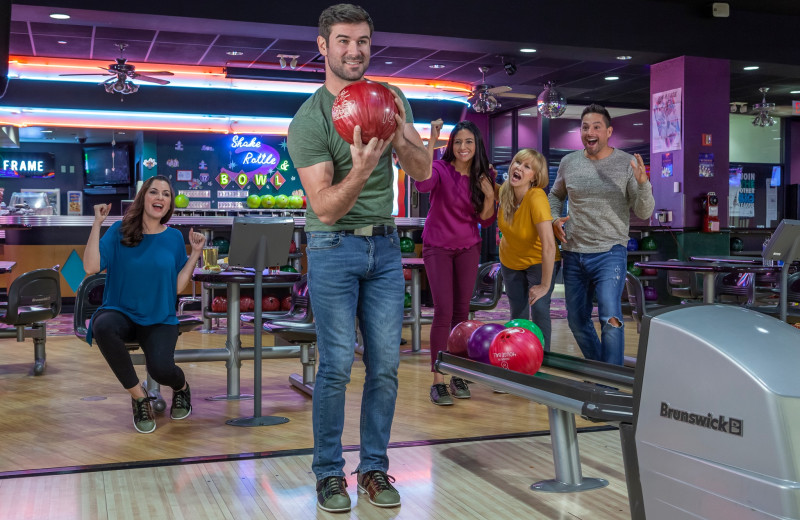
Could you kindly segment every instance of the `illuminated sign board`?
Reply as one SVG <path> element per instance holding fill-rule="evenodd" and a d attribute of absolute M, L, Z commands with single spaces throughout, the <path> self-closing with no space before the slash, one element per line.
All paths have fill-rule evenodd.
<path fill-rule="evenodd" d="M 0 152 L 0 177 L 7 178 L 22 178 L 26 177 L 39 178 L 52 178 L 55 174 L 55 155 L 51 153 L 32 153 L 10 152 Z"/>

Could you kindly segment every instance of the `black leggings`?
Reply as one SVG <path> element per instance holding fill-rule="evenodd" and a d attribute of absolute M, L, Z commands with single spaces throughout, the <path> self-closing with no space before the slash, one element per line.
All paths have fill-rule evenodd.
<path fill-rule="evenodd" d="M 177 391 L 184 387 L 186 381 L 183 371 L 174 363 L 174 352 L 178 335 L 178 325 L 160 324 L 145 326 L 135 324 L 126 314 L 113 310 L 102 309 L 96 313 L 92 322 L 93 337 L 105 359 L 118 379 L 125 389 L 131 389 L 140 382 L 125 343 L 138 343 L 145 355 L 147 372 L 153 380 L 164 386 L 168 386 Z"/>

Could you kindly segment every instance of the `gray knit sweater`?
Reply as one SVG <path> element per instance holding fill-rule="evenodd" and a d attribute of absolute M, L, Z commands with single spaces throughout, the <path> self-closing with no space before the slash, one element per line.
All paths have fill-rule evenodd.
<path fill-rule="evenodd" d="M 615 148 L 610 156 L 599 160 L 591 160 L 585 157 L 583 149 L 566 155 L 561 161 L 556 179 L 548 197 L 553 217 L 560 217 L 565 198 L 569 197 L 568 212 L 569 219 L 565 223 L 566 241 L 562 246 L 562 250 L 583 253 L 607 252 L 614 244 L 627 245 L 629 238 L 630 208 L 636 216 L 643 219 L 649 218 L 655 206 L 650 181 L 639 186 L 630 164 L 634 156 Z"/>

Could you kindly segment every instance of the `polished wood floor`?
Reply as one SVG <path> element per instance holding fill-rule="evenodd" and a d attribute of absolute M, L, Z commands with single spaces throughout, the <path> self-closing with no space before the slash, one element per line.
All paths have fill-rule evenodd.
<path fill-rule="evenodd" d="M 0 512 L 0 518 L 72 519 L 77 518 L 309 518 L 328 515 L 315 511 L 310 452 L 311 399 L 290 387 L 287 377 L 301 368 L 298 359 L 264 360 L 263 414 L 284 416 L 291 421 L 277 426 L 245 428 L 226 425 L 228 419 L 253 415 L 253 401 L 212 401 L 205 398 L 225 393 L 225 369 L 222 362 L 182 364 L 192 387 L 194 410 L 189 420 L 172 421 L 165 415 L 159 416 L 157 431 L 149 435 L 136 434 L 131 423 L 130 401 L 109 370 L 98 350 L 69 336 L 47 338 L 48 365 L 44 377 L 32 376 L 32 344 L 0 339 L 0 478 Z M 554 477 L 545 407 L 512 395 L 495 393 L 480 385 L 471 385 L 473 399 L 457 401 L 453 407 L 434 407 L 427 398 L 431 377 L 428 353 L 401 356 L 400 389 L 392 436 L 391 471 L 405 500 L 400 510 L 380 510 L 362 499 L 351 514 L 351 518 L 450 518 L 455 511 L 462 518 L 629 518 L 618 434 L 612 431 L 579 434 L 585 475 L 607 478 L 612 484 L 606 489 L 565 495 L 535 493 L 527 489 L 533 481 Z M 363 367 L 357 360 L 348 394 L 343 445 L 352 447 L 358 445 L 358 423 Z M 577 348 L 564 320 L 553 320 L 553 350 L 578 355 Z M 181 335 L 179 348 L 219 347 L 225 336 L 194 332 Z M 626 354 L 634 356 L 638 339 L 634 323 L 626 323 Z M 242 393 L 252 393 L 252 362 L 242 366 Z M 347 452 L 347 473 L 357 466 L 357 452 Z M 597 425 L 577 419 L 578 428 Z M 350 494 L 355 499 L 355 482 L 351 479 Z M 489 438 L 476 442 L 454 442 L 476 438 Z M 543 432 L 545 436 L 523 436 L 531 432 Z M 243 343 L 252 345 L 252 337 L 243 336 Z M 454 441 L 431 445 L 429 441 Z"/>

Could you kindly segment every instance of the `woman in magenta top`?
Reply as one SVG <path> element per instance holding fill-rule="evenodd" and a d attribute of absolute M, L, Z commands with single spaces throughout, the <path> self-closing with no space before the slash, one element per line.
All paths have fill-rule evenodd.
<path fill-rule="evenodd" d="M 423 257 L 434 306 L 434 314 L 430 335 L 431 369 L 434 377 L 430 392 L 431 401 L 438 405 L 453 405 L 452 397 L 469 398 L 470 392 L 464 379 L 452 377 L 448 388 L 444 381 L 444 376 L 434 370 L 433 365 L 440 351 L 445 350 L 449 333 L 454 326 L 468 318 L 470 300 L 475 282 L 480 257 L 481 239 L 478 225 L 490 226 L 496 218 L 495 192 L 484 145 L 479 129 L 471 121 L 461 121 L 454 127 L 442 159 L 433 161 L 431 178 L 414 184 L 418 192 L 430 192 L 430 206 L 423 232 Z M 442 120 L 431 122 L 431 136 L 428 146 L 429 152 L 433 157 L 433 148 L 442 126 Z"/>

